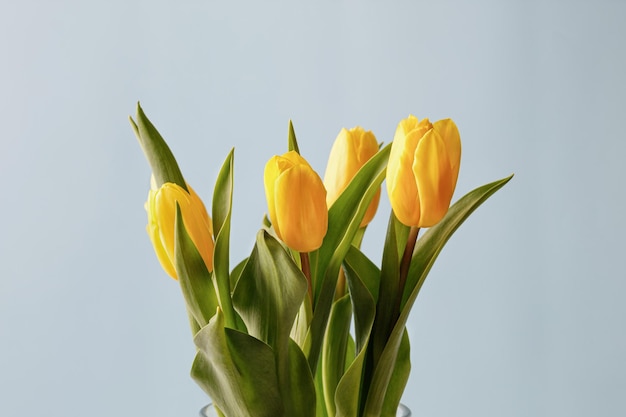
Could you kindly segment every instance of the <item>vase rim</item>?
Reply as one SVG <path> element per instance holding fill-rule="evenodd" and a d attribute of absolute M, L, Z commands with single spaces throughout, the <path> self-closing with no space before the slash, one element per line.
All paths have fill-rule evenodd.
<path fill-rule="evenodd" d="M 409 408 L 405 405 L 401 403 L 400 403 L 398 407 L 398 412 L 397 417 L 411 417 L 411 412 Z M 200 409 L 200 417 L 207 417 L 209 416 L 208 411 L 213 408 L 213 405 L 214 404 L 210 403 Z"/>

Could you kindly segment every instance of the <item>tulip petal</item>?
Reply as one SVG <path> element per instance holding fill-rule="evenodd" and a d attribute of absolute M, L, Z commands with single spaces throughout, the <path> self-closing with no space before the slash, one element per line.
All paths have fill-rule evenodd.
<path fill-rule="evenodd" d="M 187 231 L 206 264 L 209 271 L 213 270 L 213 253 L 212 226 L 204 205 L 195 192 L 190 188 L 190 194 L 181 187 L 172 183 L 165 183 L 157 191 L 151 191 L 149 198 L 149 221 L 148 232 L 152 240 L 158 257 L 163 267 L 169 275 L 176 279 L 174 263 L 175 222 L 176 202 L 179 204 L 183 218 L 183 222 Z"/>
<path fill-rule="evenodd" d="M 320 178 L 306 162 L 306 165 L 300 164 L 292 166 L 280 175 L 275 182 L 274 195 L 274 204 L 276 212 L 276 220 L 281 239 L 291 248 L 300 252 L 309 252 L 320 247 L 328 226 L 328 215 L 326 203 L 326 191 Z"/>
<path fill-rule="evenodd" d="M 444 119 L 434 123 L 434 128 L 439 134 L 443 140 L 449 156 L 451 166 L 452 188 L 454 190 L 456 186 L 460 166 L 461 154 L 461 143 L 459 131 L 456 125 L 452 119 Z"/>
<path fill-rule="evenodd" d="M 349 130 L 345 129 L 341 130 L 332 146 L 327 165 L 324 177 L 324 185 L 327 191 L 327 205 L 330 207 L 341 194 L 364 164 L 372 158 L 378 151 L 379 147 L 375 135 L 370 131 L 366 131 L 361 127 L 357 126 Z M 373 218 L 378 207 L 380 193 L 377 193 L 371 202 L 360 225 L 362 227 L 368 224 Z"/>
<path fill-rule="evenodd" d="M 447 212 L 454 191 L 450 158 L 443 139 L 436 130 L 432 129 L 424 135 L 415 152 L 415 158 L 412 169 L 417 182 L 420 204 L 420 217 L 418 227 L 429 227 L 440 221 Z"/>
<path fill-rule="evenodd" d="M 418 191 L 418 187 L 412 167 L 414 163 L 415 153 L 417 147 L 422 138 L 425 128 L 419 127 L 416 118 L 412 115 L 415 128 L 406 135 L 403 129 L 410 125 L 405 120 L 400 123 L 396 132 L 392 146 L 387 169 L 387 188 L 392 208 L 397 218 L 405 225 L 414 226 L 418 225 L 420 218 L 420 201 Z"/>
<path fill-rule="evenodd" d="M 327 191 L 327 205 L 330 207 L 345 188 L 358 168 L 356 168 L 355 154 L 354 143 L 348 130 L 343 127 L 332 146 L 325 173 L 323 182 Z"/>
<path fill-rule="evenodd" d="M 275 193 L 275 182 L 280 174 L 279 163 L 279 156 L 273 156 L 266 164 L 264 172 L 264 183 L 266 198 L 268 205 L 268 215 L 275 231 L 280 238 L 280 232 L 278 223 L 276 219 L 276 213 L 274 197 Z"/>
<path fill-rule="evenodd" d="M 156 201 L 156 190 L 151 189 L 146 204 L 146 210 L 148 214 L 148 224 L 146 229 L 158 259 L 162 267 L 170 277 L 177 279 L 177 275 L 172 260 L 163 246 L 160 235 L 158 221 L 156 217 L 155 203 Z"/>

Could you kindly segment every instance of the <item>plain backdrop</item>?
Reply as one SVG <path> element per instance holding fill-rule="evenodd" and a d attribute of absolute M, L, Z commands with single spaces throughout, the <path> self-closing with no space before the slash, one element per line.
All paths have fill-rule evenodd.
<path fill-rule="evenodd" d="M 261 174 L 267 158 L 286 151 L 288 120 L 292 118 L 303 154 L 321 174 L 333 140 L 342 127 L 364 126 L 388 144 L 399 121 L 410 113 L 435 120 L 452 116 L 460 130 L 464 149 L 455 200 L 477 186 L 515 173 L 515 179 L 482 206 L 460 229 L 445 248 L 419 296 L 408 325 L 412 343 L 412 372 L 403 400 L 417 416 L 626 416 L 626 364 L 624 243 L 626 203 L 624 181 L 626 89 L 626 2 L 622 1 L 289 1 L 0 1 L 0 9 L 0 295 L 0 416 L 194 416 L 209 399 L 188 376 L 194 352 L 179 286 L 161 270 L 145 232 L 146 216 L 143 206 L 149 186 L 150 170 L 127 121 L 138 101 L 172 147 L 188 181 L 209 202 L 217 171 L 230 149 L 235 146 L 235 188 L 232 239 L 233 263 L 248 254 L 266 208 Z M 378 262 L 390 206 L 383 195 L 381 207 L 365 238 L 364 251 Z"/>

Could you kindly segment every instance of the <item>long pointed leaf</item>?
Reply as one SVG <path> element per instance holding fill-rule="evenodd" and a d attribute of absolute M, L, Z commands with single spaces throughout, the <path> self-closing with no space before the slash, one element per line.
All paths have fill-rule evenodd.
<path fill-rule="evenodd" d="M 428 273 L 445 244 L 462 223 L 485 201 L 498 190 L 504 186 L 513 176 L 481 186 L 467 194 L 451 207 L 445 217 L 435 226 L 430 229 L 418 242 L 412 260 L 407 281 L 408 296 L 403 304 L 399 317 L 393 328 L 373 376 L 363 416 L 369 417 L 380 416 L 382 409 L 385 395 L 398 355 L 407 320 L 411 309 Z"/>
<path fill-rule="evenodd" d="M 231 293 L 229 260 L 230 230 L 230 223 L 232 207 L 233 181 L 233 168 L 234 150 L 231 150 L 224 162 L 217 178 L 213 197 L 212 208 L 213 224 L 215 240 L 213 273 L 216 281 L 219 302 L 224 313 L 227 327 L 238 328 L 242 330 L 232 304 Z"/>
<path fill-rule="evenodd" d="M 288 150 L 290 151 L 294 151 L 300 154 L 299 146 L 298 145 L 294 128 L 291 120 L 289 121 L 288 136 Z"/>
<path fill-rule="evenodd" d="M 334 303 L 331 312 L 326 330 L 324 345 L 322 353 L 323 392 L 319 392 L 318 395 L 323 394 L 327 410 L 329 415 L 335 415 L 335 394 L 337 386 L 345 370 L 346 354 L 352 314 L 350 295 L 345 295 Z"/>
<path fill-rule="evenodd" d="M 181 288 L 189 313 L 200 327 L 205 326 L 214 314 L 218 305 L 214 288 L 212 284 L 211 276 L 202 257 L 190 237 L 185 228 L 180 208 L 176 202 L 175 231 L 175 242 L 174 249 L 176 262 L 175 265 L 177 274 Z"/>
<path fill-rule="evenodd" d="M 328 319 L 336 286 L 340 266 L 350 248 L 355 235 L 358 231 L 362 219 L 372 198 L 378 190 L 384 178 L 386 165 L 390 149 L 390 144 L 381 150 L 360 169 L 350 183 L 329 210 L 328 231 L 320 248 L 317 252 L 316 262 L 312 268 L 314 286 L 314 311 L 307 340 L 311 342 L 308 357 L 311 370 L 316 370 L 326 324 Z"/>
<path fill-rule="evenodd" d="M 170 149 L 158 131 L 146 116 L 139 103 L 137 103 L 136 122 L 131 118 L 129 118 L 131 125 L 136 136 L 150 165 L 155 180 L 158 187 L 167 182 L 174 183 L 188 191 L 185 181 L 176 161 Z"/>
<path fill-rule="evenodd" d="M 357 355 L 345 372 L 337 387 L 335 396 L 336 412 L 336 417 L 353 417 L 358 415 L 360 407 L 363 377 L 367 357 L 369 340 L 375 316 L 375 300 L 368 287 L 377 290 L 378 284 L 377 279 L 372 276 L 377 273 L 377 268 L 366 259 L 357 248 L 352 247 L 346 258 L 346 275 L 354 310 L 356 337 Z"/>
<path fill-rule="evenodd" d="M 409 377 L 411 368 L 410 355 L 410 346 L 408 333 L 405 328 L 399 348 L 397 357 L 390 381 L 385 395 L 381 417 L 395 417 L 407 382 Z"/>

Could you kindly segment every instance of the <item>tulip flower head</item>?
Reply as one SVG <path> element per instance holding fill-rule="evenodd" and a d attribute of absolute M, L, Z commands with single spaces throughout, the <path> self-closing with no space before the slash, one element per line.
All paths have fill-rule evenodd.
<path fill-rule="evenodd" d="M 388 193 L 392 208 L 399 221 L 408 226 L 431 227 L 440 221 L 447 213 L 456 185 L 460 165 L 461 147 L 460 135 L 454 122 L 450 119 L 439 120 L 433 124 L 427 119 L 418 120 L 415 116 L 411 115 L 399 123 L 394 138 L 390 153 L 386 177 Z"/>
<path fill-rule="evenodd" d="M 204 261 L 209 271 L 213 270 L 213 252 L 214 244 L 212 234 L 212 222 L 202 201 L 192 188 L 187 184 L 188 192 L 178 185 L 173 183 L 165 183 L 159 188 L 153 187 L 149 192 L 148 200 L 145 205 L 148 216 L 147 231 L 152 242 L 158 258 L 164 270 L 174 279 L 178 279 L 175 266 L 175 255 L 174 248 L 176 204 L 177 202 L 182 214 L 184 226 Z"/>
<path fill-rule="evenodd" d="M 326 204 L 330 207 L 344 190 L 362 166 L 378 152 L 379 147 L 375 135 L 370 131 L 366 131 L 360 127 L 356 127 L 349 130 L 345 128 L 341 130 L 332 146 L 324 178 L 324 182 L 327 192 Z M 360 227 L 366 226 L 373 218 L 377 210 L 380 198 L 380 189 L 373 198 L 361 222 Z"/>
<path fill-rule="evenodd" d="M 304 158 L 294 151 L 290 151 L 281 156 L 274 156 L 266 164 L 264 174 L 264 182 L 270 220 L 277 235 L 288 247 L 300 252 L 310 252 L 320 247 L 328 227 L 328 215 L 326 201 L 326 191 L 321 179 Z"/>

